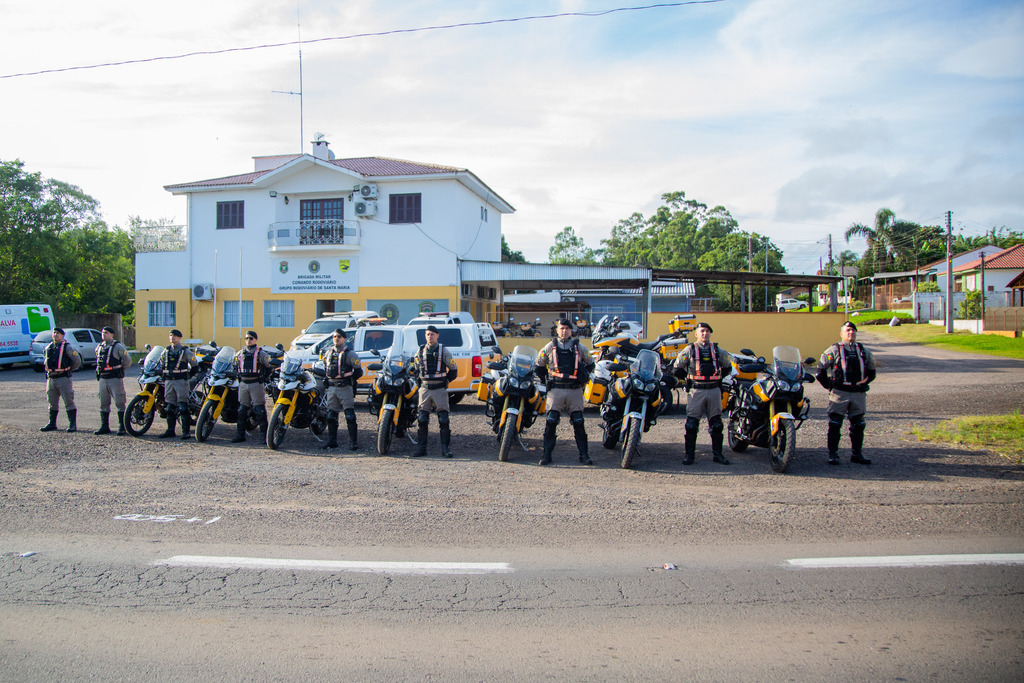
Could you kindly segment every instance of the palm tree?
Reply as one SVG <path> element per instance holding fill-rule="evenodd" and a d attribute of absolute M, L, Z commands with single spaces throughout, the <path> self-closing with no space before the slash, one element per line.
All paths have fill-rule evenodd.
<path fill-rule="evenodd" d="M 915 239 L 921 231 L 921 226 L 912 222 L 897 220 L 893 211 L 887 208 L 881 208 L 876 213 L 873 227 L 855 223 L 847 229 L 844 236 L 847 242 L 854 236 L 863 236 L 867 242 L 867 249 L 861 261 L 861 266 L 872 271 L 861 275 L 869 275 L 875 272 L 890 270 L 894 266 L 911 267 L 916 261 Z"/>

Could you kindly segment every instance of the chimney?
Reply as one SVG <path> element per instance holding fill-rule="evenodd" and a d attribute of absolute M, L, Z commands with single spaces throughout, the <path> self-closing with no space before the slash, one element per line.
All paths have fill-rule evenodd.
<path fill-rule="evenodd" d="M 325 139 L 323 133 L 316 133 L 314 141 L 312 141 L 312 156 L 318 159 L 328 161 L 334 159 L 335 157 L 334 153 L 329 150 L 329 144 Z"/>

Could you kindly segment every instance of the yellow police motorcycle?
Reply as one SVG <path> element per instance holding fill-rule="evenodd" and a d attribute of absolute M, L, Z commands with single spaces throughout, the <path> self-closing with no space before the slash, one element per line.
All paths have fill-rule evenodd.
<path fill-rule="evenodd" d="M 638 454 L 642 435 L 652 427 L 668 405 L 664 399 L 666 389 L 670 390 L 676 383 L 675 376 L 662 374 L 660 354 L 650 349 L 641 349 L 634 360 L 627 365 L 620 363 L 614 369 L 628 368 L 628 374 L 617 379 L 609 386 L 607 397 L 601 406 L 604 433 L 603 446 L 610 449 L 615 447 L 621 434 L 622 438 L 620 465 L 623 469 L 629 469 Z"/>
<path fill-rule="evenodd" d="M 485 415 L 489 418 L 499 444 L 498 458 L 502 463 L 508 460 L 513 442 L 517 442 L 526 451 L 522 441 L 522 433 L 534 424 L 545 397 L 545 389 L 535 383 L 535 373 L 537 349 L 518 344 L 507 357 L 499 361 L 491 361 L 486 364 L 490 370 L 482 379 L 478 389 L 478 398 L 486 402 Z"/>
<path fill-rule="evenodd" d="M 207 390 L 195 427 L 195 439 L 203 443 L 210 435 L 217 421 L 222 419 L 226 423 L 233 424 L 237 422 L 239 405 L 238 400 L 239 378 L 236 370 L 235 351 L 231 346 L 220 348 L 213 360 L 211 368 L 205 379 Z M 250 416 L 247 420 L 246 429 L 251 432 L 258 428 L 256 421 Z"/>
<path fill-rule="evenodd" d="M 302 355 L 289 353 L 285 355 L 279 370 L 277 385 L 277 397 L 269 421 L 267 432 L 267 446 L 276 451 L 281 445 L 289 428 L 308 429 L 318 440 L 327 428 L 327 408 L 324 384 L 325 370 L 321 367 L 315 367 L 308 371 L 302 368 Z"/>
<path fill-rule="evenodd" d="M 386 455 L 389 451 L 393 436 L 402 436 L 408 434 L 408 430 L 416 420 L 418 387 L 411 373 L 412 363 L 410 357 L 402 351 L 400 344 L 391 347 L 382 362 L 375 362 L 367 364 L 367 370 L 378 372 L 368 393 L 369 411 L 378 418 L 377 439 L 377 452 L 381 455 Z M 372 351 L 379 356 L 379 351 Z"/>
<path fill-rule="evenodd" d="M 796 446 L 796 432 L 809 415 L 810 402 L 804 395 L 803 383 L 814 382 L 814 376 L 804 370 L 805 365 L 812 366 L 817 361 L 810 357 L 801 361 L 799 349 L 792 346 L 776 346 L 773 350 L 773 364 L 766 364 L 763 357 L 753 358 L 754 354 L 748 349 L 742 349 L 743 356 L 734 356 L 733 364 L 740 373 L 723 381 L 723 393 L 728 393 L 725 415 L 728 419 L 727 435 L 730 447 L 734 452 L 743 452 L 751 445 L 768 449 L 771 467 L 775 472 L 784 473 L 792 461 Z"/>
<path fill-rule="evenodd" d="M 162 418 L 166 418 L 166 408 L 164 398 L 163 354 L 164 350 L 163 346 L 151 347 L 147 344 L 148 353 L 143 362 L 141 373 L 138 379 L 141 391 L 126 404 L 125 417 L 125 430 L 133 436 L 139 437 L 145 434 L 151 426 L 157 413 Z M 189 376 L 189 406 L 190 412 L 194 418 L 199 412 L 205 397 L 205 385 L 203 380 L 213 360 L 213 351 L 216 347 L 214 343 L 211 347 L 196 349 L 203 354 L 198 357 L 198 365 Z"/>

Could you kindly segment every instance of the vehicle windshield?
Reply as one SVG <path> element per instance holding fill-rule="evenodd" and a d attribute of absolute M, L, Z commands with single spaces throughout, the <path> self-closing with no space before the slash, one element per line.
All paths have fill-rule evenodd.
<path fill-rule="evenodd" d="M 335 319 L 321 320 L 317 320 L 307 328 L 305 333 L 306 335 L 331 333 L 338 328 L 345 329 L 349 323 L 349 319 L 344 317 L 333 318 Z"/>
<path fill-rule="evenodd" d="M 529 374 L 534 371 L 537 357 L 537 352 L 534 348 L 523 345 L 517 345 L 509 356 L 508 367 L 510 373 L 519 378 L 525 377 Z"/>
<path fill-rule="evenodd" d="M 632 363 L 631 371 L 635 375 L 641 378 L 644 382 L 662 378 L 662 374 L 659 354 L 652 350 L 644 349 L 639 351 L 636 358 Z"/>
<path fill-rule="evenodd" d="M 158 374 L 162 368 L 162 354 L 165 349 L 161 345 L 151 349 L 147 355 L 143 364 L 143 374 L 148 375 Z"/>
<path fill-rule="evenodd" d="M 290 352 L 284 355 L 285 356 L 281 366 L 280 374 L 283 376 L 291 376 L 298 375 L 302 368 L 302 355 Z"/>
<path fill-rule="evenodd" d="M 792 381 L 802 378 L 803 374 L 803 369 L 799 349 L 793 346 L 777 346 L 773 348 L 773 354 L 775 370 L 775 374 L 784 379 Z"/>
<path fill-rule="evenodd" d="M 212 363 L 212 372 L 216 374 L 225 374 L 232 370 L 234 363 L 235 350 L 231 346 L 226 346 L 219 349 Z"/>

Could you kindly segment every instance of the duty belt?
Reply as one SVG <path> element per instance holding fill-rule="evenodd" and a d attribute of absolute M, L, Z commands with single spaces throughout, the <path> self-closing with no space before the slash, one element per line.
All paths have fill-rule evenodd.
<path fill-rule="evenodd" d="M 692 388 L 702 390 L 717 389 L 721 387 L 721 382 L 703 382 L 693 381 L 691 385 Z"/>

